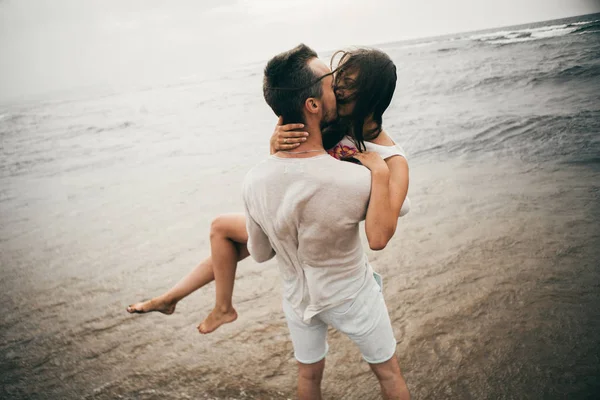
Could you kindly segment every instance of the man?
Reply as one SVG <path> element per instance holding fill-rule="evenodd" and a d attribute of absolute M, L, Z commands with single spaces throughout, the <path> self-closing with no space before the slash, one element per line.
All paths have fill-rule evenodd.
<path fill-rule="evenodd" d="M 263 262 L 276 255 L 283 282 L 283 306 L 299 366 L 298 395 L 300 399 L 321 399 L 320 387 L 328 345 L 326 339 L 328 324 L 348 335 L 357 345 L 379 380 L 384 398 L 410 399 L 395 356 L 396 343 L 385 303 L 380 288 L 366 259 L 359 236 L 359 222 L 365 218 L 371 187 L 371 177 L 367 168 L 350 163 L 338 161 L 328 155 L 322 145 L 322 128 L 337 117 L 331 70 L 304 44 L 271 59 L 266 66 L 263 90 L 267 102 L 284 123 L 302 121 L 309 135 L 306 141 L 292 151 L 280 151 L 256 166 L 245 177 L 243 192 L 247 221 L 249 252 L 256 261 Z"/>

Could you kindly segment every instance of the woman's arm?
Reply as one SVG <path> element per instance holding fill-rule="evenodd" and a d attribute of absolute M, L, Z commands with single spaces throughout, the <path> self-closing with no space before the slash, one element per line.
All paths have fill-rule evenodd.
<path fill-rule="evenodd" d="M 369 247 L 373 250 L 381 250 L 385 247 L 395 231 L 397 217 L 394 218 L 390 204 L 390 171 L 386 163 L 379 154 L 372 152 L 356 153 L 353 157 L 359 160 L 363 166 L 367 167 L 371 172 L 371 192 L 365 220 L 365 229 Z"/>
<path fill-rule="evenodd" d="M 390 171 L 389 189 L 390 193 L 390 206 L 394 221 L 397 223 L 403 205 L 406 200 L 409 184 L 409 170 L 407 160 L 403 157 L 398 155 L 385 159 L 386 163 Z"/>
<path fill-rule="evenodd" d="M 396 223 L 399 216 L 403 205 L 406 199 L 409 185 L 409 170 L 407 161 L 403 156 L 398 155 L 387 158 L 385 160 L 390 172 L 390 205 Z M 373 143 L 385 146 L 394 146 L 395 144 L 389 135 L 383 130 L 376 138 L 372 140 Z"/>
<path fill-rule="evenodd" d="M 407 195 L 409 181 L 408 164 L 405 158 L 399 155 L 390 157 L 385 160 L 385 164 L 388 168 L 387 178 L 379 172 L 373 174 L 374 168 L 381 172 L 381 166 L 377 167 L 371 160 L 364 159 L 364 156 L 359 155 L 355 158 L 372 171 L 372 190 L 365 223 L 365 228 L 369 245 L 372 250 L 382 250 L 394 235 L 401 209 Z M 395 142 L 383 131 L 373 142 L 385 146 L 393 146 Z M 382 159 L 377 153 L 373 153 L 380 159 Z M 383 185 L 387 185 L 387 189 Z"/>
<path fill-rule="evenodd" d="M 283 117 L 279 117 L 275 130 L 270 139 L 270 153 L 271 155 L 281 150 L 291 150 L 299 146 L 302 142 L 306 141 L 306 137 L 308 136 L 308 132 L 300 131 L 298 130 L 304 128 L 304 124 L 299 123 L 297 124 L 290 124 L 282 125 L 283 121 Z"/>

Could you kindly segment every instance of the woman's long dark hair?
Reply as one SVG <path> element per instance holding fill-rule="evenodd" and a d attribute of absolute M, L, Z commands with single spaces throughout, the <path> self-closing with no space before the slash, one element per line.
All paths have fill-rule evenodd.
<path fill-rule="evenodd" d="M 382 130 L 382 116 L 392 100 L 397 81 L 396 66 L 387 54 L 377 49 L 360 48 L 355 50 L 335 52 L 331 60 L 331 69 L 334 70 L 333 63 L 336 56 L 341 54 L 337 67 L 335 86 L 340 87 L 340 79 L 344 73 L 358 72 L 356 80 L 349 89 L 353 92 L 352 97 L 341 101 L 357 101 L 351 115 L 340 119 L 324 137 L 326 148 L 331 148 L 350 131 L 360 151 L 365 151 L 364 141 L 376 138 Z M 376 127 L 368 132 L 363 132 L 365 121 L 370 115 Z"/>

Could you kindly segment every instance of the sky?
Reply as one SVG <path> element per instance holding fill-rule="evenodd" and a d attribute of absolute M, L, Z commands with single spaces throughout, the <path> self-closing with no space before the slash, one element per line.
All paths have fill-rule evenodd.
<path fill-rule="evenodd" d="M 600 12 L 600 0 L 291 0 L 0 0 L 0 100 L 16 99 L 27 100 L 45 93 L 53 93 L 58 96 L 65 91 L 101 86 L 113 87 L 173 82 L 190 77 L 195 79 L 245 63 L 263 61 L 302 42 L 320 51 L 342 48 L 353 45 L 366 45 L 532 22 Z"/>

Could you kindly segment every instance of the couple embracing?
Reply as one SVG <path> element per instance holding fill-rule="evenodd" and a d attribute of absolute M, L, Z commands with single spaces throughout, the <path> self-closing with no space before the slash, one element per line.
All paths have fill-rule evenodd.
<path fill-rule="evenodd" d="M 157 310 L 170 315 L 179 300 L 214 279 L 216 283 L 216 303 L 214 309 L 198 328 L 201 333 L 208 333 L 238 317 L 231 300 L 237 262 L 250 255 L 259 263 L 276 257 L 283 284 L 283 308 L 298 363 L 298 395 L 300 399 L 321 399 L 320 386 L 328 349 L 327 330 L 330 326 L 347 335 L 358 347 L 379 381 L 385 399 L 409 399 L 409 394 L 395 355 L 396 342 L 382 291 L 382 279 L 372 268 L 365 255 L 359 235 L 359 223 L 364 220 L 367 239 L 371 250 L 382 250 L 395 233 L 398 217 L 408 212 L 408 167 L 404 153 L 382 129 L 382 115 L 390 104 L 396 85 L 396 66 L 385 53 L 370 48 L 344 52 L 333 72 L 308 46 L 301 45 L 272 58 L 265 67 L 263 89 L 265 101 L 281 119 L 271 140 L 272 155 L 248 172 L 243 185 L 244 215 L 225 215 L 216 219 L 211 228 L 211 257 L 200 264 L 187 276 L 162 296 L 127 307 L 132 314 Z"/>

